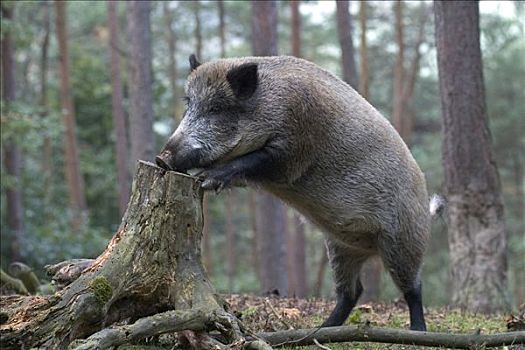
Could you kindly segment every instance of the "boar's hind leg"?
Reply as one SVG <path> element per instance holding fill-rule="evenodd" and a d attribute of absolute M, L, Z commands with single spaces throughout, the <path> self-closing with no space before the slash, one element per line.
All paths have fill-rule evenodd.
<path fill-rule="evenodd" d="M 409 308 L 410 320 L 410 330 L 426 331 L 422 302 L 422 290 L 420 276 L 420 268 L 422 261 L 423 253 L 423 249 L 418 249 L 418 245 L 410 244 L 405 245 L 391 242 L 386 245 L 387 249 L 382 251 L 383 262 L 391 274 L 392 278 L 403 294 Z"/>
<path fill-rule="evenodd" d="M 356 250 L 351 250 L 327 238 L 326 242 L 330 263 L 333 270 L 336 288 L 337 302 L 334 309 L 326 321 L 321 325 L 324 327 L 338 326 L 343 324 L 357 302 L 362 293 L 363 289 L 359 276 L 362 265 L 368 256 L 356 254 Z"/>

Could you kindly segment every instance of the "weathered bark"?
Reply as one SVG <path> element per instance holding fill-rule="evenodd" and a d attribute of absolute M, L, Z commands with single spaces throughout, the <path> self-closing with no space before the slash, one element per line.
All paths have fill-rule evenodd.
<path fill-rule="evenodd" d="M 452 294 L 452 303 L 476 312 L 493 312 L 502 310 L 508 306 L 507 294 L 507 240 L 504 217 L 500 180 L 492 150 L 490 133 L 486 111 L 480 42 L 478 2 L 456 2 L 436 1 L 434 5 L 437 52 L 443 122 L 443 162 L 448 204 L 448 234 L 449 238 Z"/>
<path fill-rule="evenodd" d="M 257 192 L 255 201 L 256 209 L 256 232 L 258 265 L 262 293 L 278 291 L 280 295 L 288 295 L 288 282 L 286 248 L 286 242 L 285 211 L 282 202 L 270 194 L 263 192 Z M 252 47 L 254 56 L 269 56 L 278 54 L 277 11 L 277 3 L 273 1 L 251 1 L 252 11 L 252 18 L 251 22 L 252 28 Z"/>
<path fill-rule="evenodd" d="M 349 1 L 336 1 L 336 9 L 337 31 L 341 49 L 341 53 L 343 76 L 343 80 L 353 87 L 354 89 L 358 89 L 359 83 L 359 79 L 356 66 L 354 48 L 352 36 L 352 20 L 349 11 Z"/>
<path fill-rule="evenodd" d="M 127 1 L 128 34 L 130 46 L 129 67 L 130 71 L 129 78 L 129 95 L 130 103 L 129 118 L 130 158 L 132 167 L 134 168 L 137 160 L 153 160 L 154 154 L 153 113 L 152 76 L 152 55 L 151 38 L 150 17 L 151 3 L 148 1 Z"/>
<path fill-rule="evenodd" d="M 64 349 L 75 339 L 85 337 L 117 321 L 123 321 L 128 319 L 132 322 L 140 318 L 168 310 L 184 310 L 195 309 L 207 311 L 223 310 L 222 304 L 208 280 L 200 259 L 200 241 L 202 233 L 202 190 L 194 178 L 173 172 L 168 172 L 149 164 L 141 162 L 138 167 L 128 208 L 117 232 L 104 252 L 74 282 L 52 297 L 35 297 L 25 300 L 16 307 L 5 308 L 9 313 L 7 323 L 0 325 L 0 345 L 5 349 L 29 348 L 36 346 L 47 348 Z M 4 307 L 7 300 L 1 299 Z"/>
<path fill-rule="evenodd" d="M 256 335 L 263 339 L 271 345 L 278 346 L 297 346 L 314 344 L 314 339 L 321 343 L 335 343 L 357 341 L 412 345 L 430 346 L 442 348 L 451 348 L 474 349 L 486 347 L 496 347 L 506 345 L 515 345 L 525 343 L 525 332 L 516 332 L 502 333 L 490 335 L 472 334 L 459 334 L 424 332 L 396 329 L 390 329 L 365 326 L 342 326 L 317 329 L 311 329 L 289 330 L 270 333 L 260 333 Z"/>
<path fill-rule="evenodd" d="M 64 141 L 66 182 L 68 186 L 70 207 L 72 212 L 72 224 L 75 231 L 84 223 L 87 209 L 84 188 L 84 181 L 80 171 L 79 159 L 76 132 L 76 121 L 69 77 L 69 62 L 66 27 L 66 7 L 67 3 L 63 1 L 55 0 L 56 18 L 56 26 L 57 40 L 59 48 L 60 62 L 60 98 L 65 130 Z"/>
<path fill-rule="evenodd" d="M 10 251 L 12 260 L 22 260 L 21 246 L 25 236 L 24 214 L 23 197 L 20 183 L 22 160 L 22 154 L 13 139 L 3 143 L 3 149 L 4 153 L 3 157 L 6 174 L 12 178 L 13 185 L 6 188 L 6 206 L 7 226 L 11 236 L 11 242 Z M 1 44 L 1 61 L 2 75 L 1 79 L 2 89 L 2 99 L 5 105 L 2 113 L 8 110 L 16 98 L 14 51 L 13 45 L 9 31 L 2 33 Z M 2 4 L 1 8 L 2 14 L 2 18 L 8 20 L 13 20 L 13 8 L 12 4 Z"/>
<path fill-rule="evenodd" d="M 110 33 L 110 43 L 109 47 L 111 60 L 112 100 L 112 109 L 115 137 L 116 159 L 117 182 L 119 187 L 119 213 L 123 215 L 129 200 L 130 190 L 130 182 L 128 156 L 128 145 L 126 131 L 126 124 L 123 106 L 123 98 L 120 62 L 120 55 L 116 48 L 118 47 L 118 27 L 117 8 L 118 2 L 112 1 L 108 1 L 108 25 Z"/>
<path fill-rule="evenodd" d="M 171 109 L 173 113 L 175 124 L 178 125 L 181 119 L 180 115 L 177 111 L 177 103 L 178 99 L 177 86 L 177 70 L 176 53 L 177 37 L 173 27 L 174 17 L 174 12 L 170 7 L 170 2 L 166 0 L 163 4 L 163 10 L 164 24 L 166 28 L 166 41 L 168 45 L 168 71 L 171 93 Z"/>

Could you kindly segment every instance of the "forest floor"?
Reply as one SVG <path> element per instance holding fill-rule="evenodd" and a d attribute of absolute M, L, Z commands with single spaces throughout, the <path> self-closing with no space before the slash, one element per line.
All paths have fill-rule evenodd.
<path fill-rule="evenodd" d="M 336 303 L 319 299 L 308 299 L 261 297 L 246 295 L 232 295 L 225 297 L 231 307 L 231 311 L 240 319 L 249 331 L 255 333 L 291 329 L 314 328 L 320 325 L 334 307 Z M 521 316 L 499 315 L 487 315 L 468 313 L 446 307 L 438 308 L 424 308 L 428 331 L 450 333 L 475 333 L 490 334 L 509 331 L 517 323 L 524 327 L 523 310 L 522 304 Z M 409 329 L 409 320 L 408 309 L 404 301 L 400 300 L 390 303 L 373 303 L 360 305 L 354 310 L 347 321 L 346 325 L 356 325 L 368 323 L 373 326 L 405 329 Z M 353 343 L 323 344 L 333 350 L 352 349 L 403 349 L 414 348 L 409 346 L 373 343 L 351 342 Z M 174 336 L 164 335 L 147 345 L 121 346 L 118 350 L 173 349 Z M 294 349 L 321 349 L 315 345 L 304 347 L 294 347 Z M 292 349 L 286 347 L 281 349 Z"/>

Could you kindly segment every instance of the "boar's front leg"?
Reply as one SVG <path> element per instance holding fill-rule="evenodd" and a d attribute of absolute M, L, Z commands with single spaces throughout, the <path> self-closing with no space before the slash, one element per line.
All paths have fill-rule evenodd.
<path fill-rule="evenodd" d="M 278 177 L 279 172 L 278 170 L 279 158 L 275 149 L 267 146 L 261 149 L 236 158 L 224 164 L 204 170 L 199 176 L 203 181 L 201 187 L 206 190 L 212 190 L 219 192 L 223 189 L 231 186 L 237 182 L 241 182 L 245 180 L 254 181 L 269 180 Z"/>

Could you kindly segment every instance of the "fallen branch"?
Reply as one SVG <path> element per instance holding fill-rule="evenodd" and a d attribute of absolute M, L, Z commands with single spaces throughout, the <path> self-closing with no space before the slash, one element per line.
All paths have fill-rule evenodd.
<path fill-rule="evenodd" d="M 314 329 L 307 329 L 289 330 L 267 333 L 260 333 L 256 335 L 260 338 L 263 339 L 269 344 L 276 347 L 283 346 L 297 346 L 310 345 L 314 344 L 315 339 L 321 343 L 334 343 L 355 341 L 428 346 L 466 349 L 483 346 L 490 347 L 496 347 L 506 345 L 510 345 L 525 344 L 525 331 L 516 332 L 500 333 L 491 335 L 473 334 L 455 334 L 414 331 L 373 327 L 366 326 L 345 326 Z"/>

